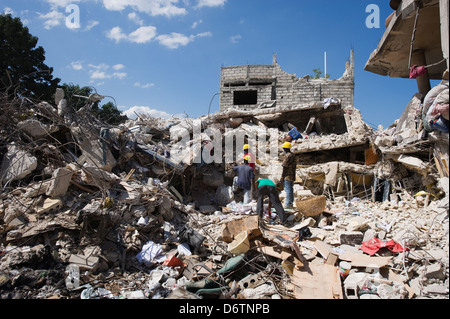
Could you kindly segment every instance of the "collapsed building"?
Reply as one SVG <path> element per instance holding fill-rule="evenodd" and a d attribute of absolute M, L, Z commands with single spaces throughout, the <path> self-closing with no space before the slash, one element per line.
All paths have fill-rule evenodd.
<path fill-rule="evenodd" d="M 399 119 L 389 128 L 375 130 L 365 123 L 354 101 L 355 66 L 353 50 L 339 79 L 300 77 L 284 72 L 274 56 L 272 65 L 223 66 L 220 81 L 220 111 L 194 119 L 157 119 L 143 114 L 118 126 L 103 124 L 88 111 L 96 96 L 80 110 L 72 110 L 68 93 L 57 89 L 54 104 L 17 97 L 11 100 L 1 95 L 0 193 L 0 298 L 167 299 L 281 299 L 448 298 L 448 135 L 434 130 L 423 140 L 420 112 L 424 96 L 414 96 Z M 271 210 L 261 219 L 256 216 L 256 203 L 243 204 L 240 193 L 232 190 L 232 168 L 243 156 L 242 143 L 250 143 L 259 160 L 255 176 L 280 181 L 283 157 L 280 146 L 287 139 L 292 140 L 292 151 L 298 159 L 294 189 L 295 207 L 287 211 L 289 227 L 279 225 Z M 415 1 L 404 0 L 393 15 L 378 49 L 369 59 L 366 70 L 398 70 L 398 55 L 390 55 L 393 47 L 403 50 L 406 45 L 396 45 L 400 29 L 409 27 L 415 13 L 434 14 L 444 21 L 441 9 L 449 1 Z M 440 80 L 445 70 L 444 64 L 434 66 L 429 75 Z M 448 63 L 448 40 L 441 50 Z M 417 80 L 420 92 L 424 82 L 422 78 Z M 441 59 L 434 50 L 429 58 Z M 284 191 L 279 187 L 280 199 L 285 197 Z M 227 149 L 227 138 L 234 149 Z"/>

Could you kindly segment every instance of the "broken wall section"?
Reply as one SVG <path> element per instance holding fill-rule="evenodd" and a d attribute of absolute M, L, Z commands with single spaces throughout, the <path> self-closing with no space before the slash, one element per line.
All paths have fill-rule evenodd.
<path fill-rule="evenodd" d="M 289 74 L 282 70 L 275 57 L 272 65 L 250 65 L 222 67 L 221 72 L 221 86 L 220 111 L 225 111 L 231 108 L 237 108 L 243 110 L 252 110 L 261 108 L 277 106 L 282 108 L 295 106 L 299 105 L 304 106 L 310 106 L 321 102 L 326 98 L 333 97 L 341 100 L 343 106 L 354 106 L 354 55 L 352 50 L 350 60 L 347 64 L 345 74 L 340 78 L 335 80 L 327 79 L 310 79 L 310 75 L 299 79 L 295 74 Z"/>

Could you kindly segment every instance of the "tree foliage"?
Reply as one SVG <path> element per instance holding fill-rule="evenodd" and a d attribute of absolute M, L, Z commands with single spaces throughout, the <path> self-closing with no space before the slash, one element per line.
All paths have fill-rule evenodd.
<path fill-rule="evenodd" d="M 97 114 L 97 116 L 100 120 L 104 122 L 112 125 L 116 125 L 120 124 L 124 122 L 128 119 L 126 115 L 123 115 L 121 111 L 116 107 L 114 103 L 110 102 L 107 102 L 107 103 L 103 105 L 99 108 L 97 110 L 93 109 L 93 112 Z"/>
<path fill-rule="evenodd" d="M 24 26 L 19 18 L 14 18 L 9 14 L 0 14 L 0 89 L 6 90 L 8 95 L 16 93 L 32 98 L 46 101 L 50 101 L 60 81 L 58 78 L 53 78 L 53 68 L 49 67 L 44 63 L 45 59 L 45 51 L 40 45 L 37 48 L 38 38 L 31 35 L 28 28 Z"/>
<path fill-rule="evenodd" d="M 93 102 L 91 108 L 91 112 L 100 120 L 105 123 L 112 125 L 116 125 L 120 124 L 124 122 L 128 119 L 126 115 L 123 115 L 121 111 L 117 108 L 115 104 L 111 102 L 101 105 L 101 102 Z M 88 103 L 87 99 L 91 94 L 96 93 L 93 87 L 81 87 L 78 85 L 72 84 L 68 84 L 64 83 L 61 87 L 65 93 L 65 97 L 68 101 L 68 105 L 73 108 L 74 111 L 77 111 Z"/>
<path fill-rule="evenodd" d="M 60 86 L 65 92 L 65 97 L 68 101 L 68 105 L 77 111 L 81 108 L 86 105 L 87 100 L 78 96 L 89 97 L 95 90 L 91 87 L 81 87 L 77 84 L 69 84 L 65 83 Z M 97 101 L 93 107 L 98 107 L 98 103 Z"/>
<path fill-rule="evenodd" d="M 45 51 L 40 45 L 37 48 L 38 38 L 31 35 L 28 28 L 24 26 L 19 18 L 14 18 L 9 14 L 0 14 L 0 90 L 5 90 L 8 95 L 17 94 L 41 101 L 54 102 L 55 90 L 59 87 L 63 88 L 69 107 L 76 111 L 88 104 L 89 100 L 87 99 L 95 90 L 91 87 L 81 87 L 78 85 L 65 83 L 59 86 L 60 78 L 53 78 L 53 68 L 49 67 L 44 63 L 45 59 Z M 101 107 L 99 101 L 90 105 L 91 112 L 99 119 L 104 122 L 112 125 L 116 125 L 123 122 L 128 118 L 111 102 L 107 103 Z"/>
<path fill-rule="evenodd" d="M 321 68 L 319 68 L 311 70 L 314 72 L 314 77 L 313 75 L 312 79 L 320 79 L 323 74 L 323 72 L 319 69 Z M 326 74 L 325 77 L 326 78 L 328 79 L 330 76 L 329 74 Z"/>

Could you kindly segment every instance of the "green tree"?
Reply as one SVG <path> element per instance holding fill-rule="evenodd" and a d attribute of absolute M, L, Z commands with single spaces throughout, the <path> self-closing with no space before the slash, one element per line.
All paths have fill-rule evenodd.
<path fill-rule="evenodd" d="M 60 81 L 58 78 L 53 78 L 53 68 L 48 67 L 45 63 L 45 51 L 41 46 L 37 47 L 38 38 L 30 34 L 28 28 L 24 26 L 19 18 L 14 18 L 9 14 L 0 14 L 0 89 L 6 90 L 9 96 L 15 92 L 31 98 L 47 101 L 50 101 Z"/>
<path fill-rule="evenodd" d="M 65 93 L 65 97 L 68 101 L 68 105 L 77 111 L 88 103 L 88 98 L 91 94 L 96 93 L 93 87 L 81 87 L 78 85 L 72 84 L 68 84 L 64 83 L 61 87 Z M 123 123 L 128 119 L 126 115 L 123 115 L 121 111 L 116 107 L 114 103 L 110 102 L 100 106 L 100 102 L 96 102 L 92 104 L 91 111 L 98 119 L 105 123 L 113 125 L 117 125 Z"/>
<path fill-rule="evenodd" d="M 104 122 L 113 125 L 117 125 L 123 123 L 128 119 L 126 115 L 123 115 L 121 111 L 116 107 L 114 103 L 110 102 L 108 102 L 96 110 L 94 108 L 93 110 L 97 115 L 98 118 Z"/>
<path fill-rule="evenodd" d="M 311 70 L 314 72 L 314 77 L 313 75 L 312 79 L 320 79 L 323 73 L 320 69 L 321 68 L 319 68 Z M 326 74 L 325 77 L 326 78 L 328 79 L 330 76 L 329 74 Z"/>
<path fill-rule="evenodd" d="M 68 105 L 77 111 L 82 107 L 86 105 L 87 99 L 79 97 L 80 96 L 85 97 L 89 97 L 95 90 L 91 87 L 80 87 L 79 85 L 71 84 L 64 83 L 64 84 L 60 86 L 65 92 L 65 97 L 68 101 Z M 98 108 L 98 102 L 97 101 L 93 107 Z"/>

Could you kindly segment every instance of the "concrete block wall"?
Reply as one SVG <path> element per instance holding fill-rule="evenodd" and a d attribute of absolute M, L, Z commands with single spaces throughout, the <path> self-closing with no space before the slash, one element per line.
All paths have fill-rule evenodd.
<path fill-rule="evenodd" d="M 335 98 L 340 99 L 343 107 L 354 106 L 354 71 L 353 51 L 352 54 L 352 61 L 346 65 L 346 72 L 340 79 L 327 79 L 307 80 L 285 72 L 276 61 L 271 65 L 249 65 L 222 67 L 221 74 L 221 87 L 220 110 L 224 111 L 230 108 L 238 108 L 244 110 L 249 110 L 258 108 L 261 103 L 271 101 L 275 98 L 278 107 L 290 107 L 300 105 L 307 106 L 322 102 L 327 98 Z M 248 91 L 255 89 L 258 93 L 257 103 L 253 105 L 233 105 L 233 100 L 234 92 L 239 91 Z"/>
<path fill-rule="evenodd" d="M 257 91 L 257 99 L 258 103 L 253 105 L 238 105 L 239 109 L 248 110 L 256 109 L 260 103 L 271 100 L 272 96 L 272 84 L 269 83 L 273 80 L 274 70 L 274 65 L 244 65 L 240 66 L 223 67 L 221 73 L 221 85 L 220 108 L 221 111 L 235 106 L 233 104 L 235 91 Z M 264 84 L 254 84 L 262 81 Z"/>

